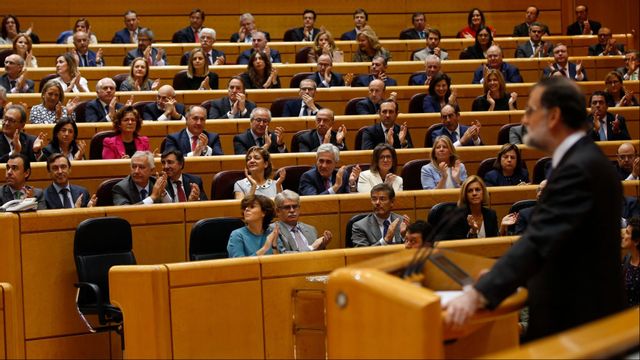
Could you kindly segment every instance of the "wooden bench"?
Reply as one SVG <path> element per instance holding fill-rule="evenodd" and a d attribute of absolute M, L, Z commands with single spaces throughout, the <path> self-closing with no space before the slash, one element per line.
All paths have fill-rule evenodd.
<path fill-rule="evenodd" d="M 22 331 L 22 321 L 18 317 L 15 289 L 8 283 L 4 282 L 0 284 L 0 359 L 13 359 L 24 358 L 24 350 L 21 345 L 24 341 Z"/>

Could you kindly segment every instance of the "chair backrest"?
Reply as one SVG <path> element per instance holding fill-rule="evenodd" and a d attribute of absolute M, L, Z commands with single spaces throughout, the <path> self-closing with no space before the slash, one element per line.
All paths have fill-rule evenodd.
<path fill-rule="evenodd" d="M 286 30 L 283 36 L 283 41 L 295 41 L 294 37 L 295 29 L 297 28 L 293 27 L 295 28 L 290 28 Z"/>
<path fill-rule="evenodd" d="M 213 100 L 205 100 L 199 105 L 206 109 L 207 114 L 208 114 L 211 108 Z"/>
<path fill-rule="evenodd" d="M 415 93 L 411 98 L 409 104 L 409 113 L 422 113 L 424 112 L 423 107 L 423 103 L 425 96 L 426 98 L 427 93 Z"/>
<path fill-rule="evenodd" d="M 361 150 L 362 148 L 362 144 L 363 134 L 367 126 L 363 126 L 365 127 L 361 127 L 356 134 L 354 150 Z"/>
<path fill-rule="evenodd" d="M 83 101 L 78 103 L 74 110 L 75 116 L 75 121 L 78 122 L 85 122 L 86 120 L 86 107 L 89 101 L 87 100 L 88 101 Z"/>
<path fill-rule="evenodd" d="M 546 179 L 549 172 L 551 168 L 551 157 L 543 157 L 536 161 L 533 171 L 532 180 L 533 184 L 540 184 L 540 182 Z"/>
<path fill-rule="evenodd" d="M 290 150 L 293 153 L 299 152 L 299 141 L 300 137 L 307 133 L 311 132 L 313 130 L 307 129 L 303 130 L 301 130 L 295 133 L 292 137 L 291 143 Z"/>
<path fill-rule="evenodd" d="M 8 56 L 13 54 L 13 51 L 10 47 L 9 49 L 5 49 L 0 51 L 0 66 L 1 64 L 3 68 L 4 66 L 4 61 Z"/>
<path fill-rule="evenodd" d="M 291 100 L 297 100 L 300 98 L 296 97 L 287 97 L 285 98 L 278 98 L 273 101 L 270 107 L 270 109 L 272 117 L 282 117 L 283 112 L 285 103 Z"/>
<path fill-rule="evenodd" d="M 415 72 L 411 74 L 408 80 L 408 85 L 411 85 L 414 78 L 418 77 L 427 73 L 424 71 L 418 71 L 420 72 Z M 419 49 L 411 53 L 411 59 L 409 60 L 412 60 L 413 56 L 414 53 L 423 49 Z"/>
<path fill-rule="evenodd" d="M 129 74 L 130 73 L 121 73 L 113 76 L 112 79 L 115 82 L 116 86 L 116 91 L 119 91 L 121 84 L 128 78 Z"/>
<path fill-rule="evenodd" d="M 348 248 L 353 248 L 354 246 L 352 239 L 352 227 L 354 223 L 360 220 L 369 214 L 370 213 L 361 213 L 353 216 L 348 222 L 346 226 L 345 233 L 345 247 Z"/>
<path fill-rule="evenodd" d="M 300 72 L 302 73 L 297 73 L 291 78 L 289 87 L 292 88 L 299 88 L 302 80 L 309 78 L 313 75 L 313 72 Z"/>
<path fill-rule="evenodd" d="M 283 190 L 287 189 L 298 193 L 299 189 L 299 182 L 302 175 L 306 172 L 312 169 L 312 166 L 308 165 L 291 165 L 283 167 L 286 171 L 286 175 L 285 179 L 282 184 Z"/>
<path fill-rule="evenodd" d="M 312 51 L 312 47 L 308 46 L 306 46 L 297 51 L 295 57 L 295 63 L 307 63 L 308 61 L 309 52 Z"/>
<path fill-rule="evenodd" d="M 57 77 L 59 75 L 55 74 L 47 74 L 49 75 L 45 75 L 40 81 L 38 91 L 41 92 L 44 86 L 48 81 Z"/>
<path fill-rule="evenodd" d="M 512 127 L 520 125 L 521 124 L 515 123 L 511 123 L 503 125 L 500 129 L 499 129 L 497 137 L 497 145 L 503 145 L 509 143 L 509 134 L 510 130 Z"/>
<path fill-rule="evenodd" d="M 103 181 L 98 187 L 96 193 L 97 199 L 96 206 L 113 206 L 113 198 L 112 189 L 114 185 L 124 178 L 112 178 Z"/>
<path fill-rule="evenodd" d="M 155 103 L 155 101 L 151 100 L 142 100 L 144 101 L 139 101 L 135 102 L 132 106 L 137 110 L 141 118 L 143 117 L 143 111 L 145 106 L 152 103 Z M 158 119 L 153 119 L 156 120 Z"/>
<path fill-rule="evenodd" d="M 188 89 L 188 85 L 186 80 L 187 78 L 187 70 L 181 70 L 174 75 L 173 82 L 173 88 L 176 90 L 186 90 Z"/>
<path fill-rule="evenodd" d="M 491 157 L 493 158 L 489 158 L 482 160 L 478 168 L 476 175 L 484 179 L 485 174 L 494 168 L 493 167 L 493 166 L 497 157 Z"/>
<path fill-rule="evenodd" d="M 453 210 L 457 208 L 457 204 L 454 202 L 442 202 L 434 205 L 430 210 L 428 214 L 427 222 L 432 225 L 432 228 L 436 226 L 445 218 L 444 215 Z"/>
<path fill-rule="evenodd" d="M 119 217 L 101 217 L 88 219 L 81 222 L 77 227 L 74 238 L 74 246 L 73 253 L 79 282 L 87 282 L 97 285 L 100 290 L 101 301 L 105 304 L 109 304 L 108 272 L 111 267 L 117 265 L 136 265 L 136 260 L 132 248 L 132 234 L 131 227 L 127 220 Z M 96 298 L 94 294 L 81 288 L 78 298 L 78 305 L 96 303 Z"/>
<path fill-rule="evenodd" d="M 528 208 L 536 205 L 537 204 L 537 200 L 533 199 L 526 199 L 524 200 L 520 200 L 516 202 L 510 207 L 509 212 L 510 213 L 516 213 L 526 208 Z"/>
<path fill-rule="evenodd" d="M 345 106 L 345 115 L 357 115 L 356 108 L 356 104 L 360 101 L 365 99 L 365 97 L 358 97 L 356 98 L 350 99 Z"/>
<path fill-rule="evenodd" d="M 101 131 L 95 134 L 92 138 L 90 144 L 90 160 L 97 160 L 102 159 L 103 141 L 105 137 L 111 137 L 116 135 L 115 131 L 111 130 Z"/>
<path fill-rule="evenodd" d="M 189 257 L 190 261 L 194 261 L 215 259 L 228 258 L 227 246 L 230 235 L 232 231 L 244 226 L 243 220 L 236 218 L 232 218 L 224 217 L 222 218 L 208 218 L 202 219 L 195 223 L 191 230 L 189 244 Z"/>
<path fill-rule="evenodd" d="M 355 165 L 358 165 L 359 166 L 361 171 L 364 171 L 369 170 L 370 166 L 370 164 L 368 163 L 360 163 L 356 164 L 350 164 L 345 167 L 346 174 L 347 178 L 349 178 L 353 169 Z"/>
<path fill-rule="evenodd" d="M 235 182 L 244 178 L 245 177 L 244 170 L 227 170 L 216 173 L 213 179 L 211 187 L 211 200 L 234 199 L 233 189 Z"/>
<path fill-rule="evenodd" d="M 424 140 L 424 147 L 432 148 L 433 146 L 432 133 L 437 130 L 441 128 L 443 126 L 441 123 L 437 123 L 430 126 L 427 130 Z"/>
<path fill-rule="evenodd" d="M 414 159 L 416 160 L 411 160 L 406 163 L 405 164 L 402 169 L 401 176 L 403 180 L 403 190 L 421 190 L 423 189 L 421 181 L 421 168 L 431 161 L 428 159 Z"/>

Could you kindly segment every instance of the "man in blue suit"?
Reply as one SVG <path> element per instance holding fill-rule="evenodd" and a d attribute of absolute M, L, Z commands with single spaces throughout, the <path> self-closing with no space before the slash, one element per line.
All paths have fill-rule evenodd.
<path fill-rule="evenodd" d="M 365 75 L 361 75 L 354 79 L 351 86 L 354 87 L 367 87 L 373 80 L 378 79 L 384 82 L 385 86 L 397 86 L 397 81 L 387 76 L 386 69 L 387 71 L 387 60 L 382 56 L 375 56 L 372 60 L 370 68 L 370 74 Z"/>
<path fill-rule="evenodd" d="M 163 49 L 151 47 L 154 40 L 154 34 L 149 28 L 143 28 L 138 31 L 137 41 L 138 45 L 136 49 L 129 51 L 125 57 L 123 65 L 128 66 L 132 63 L 135 58 L 141 57 L 146 59 L 150 66 L 163 66 L 168 65 L 166 55 Z"/>
<path fill-rule="evenodd" d="M 111 43 L 137 43 L 138 30 L 140 30 L 139 23 L 136 12 L 132 10 L 128 10 L 124 15 L 124 20 L 125 28 L 116 32 L 113 37 Z"/>
<path fill-rule="evenodd" d="M 223 155 L 220 143 L 220 139 L 218 134 L 204 130 L 207 117 L 206 109 L 198 105 L 194 105 L 187 111 L 186 118 L 186 123 L 187 127 L 179 132 L 167 135 L 165 142 L 165 146 L 164 151 L 175 150 L 179 150 L 188 157 L 193 156 L 200 156 Z"/>
<path fill-rule="evenodd" d="M 252 48 L 244 51 L 239 55 L 237 60 L 237 64 L 248 64 L 251 53 L 258 50 L 265 53 L 269 55 L 271 63 L 281 63 L 281 58 L 280 53 L 276 50 L 268 47 L 268 40 L 263 32 L 258 31 L 253 33 L 252 42 Z"/>
<path fill-rule="evenodd" d="M 341 35 L 340 40 L 356 40 L 357 33 L 361 31 L 363 27 L 367 25 L 368 17 L 368 13 L 363 8 L 359 8 L 354 11 L 353 18 L 355 27 L 353 30 L 346 32 Z"/>
<path fill-rule="evenodd" d="M 506 83 L 522 83 L 523 81 L 518 68 L 503 61 L 503 53 L 501 48 L 496 45 L 491 45 L 487 51 L 487 64 L 480 65 L 475 71 L 472 82 L 474 84 L 482 84 L 484 79 L 484 74 L 487 68 L 490 69 L 495 69 L 501 72 Z"/>
<path fill-rule="evenodd" d="M 174 202 L 182 202 L 203 200 L 207 200 L 203 185 L 202 179 L 195 175 L 188 174 L 183 172 L 184 166 L 184 157 L 181 151 L 175 149 L 164 152 L 161 156 L 161 161 L 164 171 L 167 176 L 167 181 L 166 188 L 167 192 Z"/>
<path fill-rule="evenodd" d="M 553 48 L 553 55 L 555 62 L 543 70 L 543 77 L 549 77 L 552 71 L 557 70 L 564 76 L 572 80 L 579 81 L 588 81 L 586 72 L 583 68 L 580 60 L 577 64 L 568 61 L 568 53 L 566 45 L 559 43 Z"/>
<path fill-rule="evenodd" d="M 339 150 L 334 144 L 327 143 L 319 146 L 317 150 L 317 157 L 316 166 L 302 175 L 300 179 L 299 191 L 300 195 L 318 195 L 356 192 L 357 181 L 360 173 L 360 168 L 356 165 L 349 175 L 345 165 L 336 170 L 336 167 L 339 161 Z"/>
<path fill-rule="evenodd" d="M 78 60 L 78 67 L 97 67 L 105 65 L 102 55 L 102 49 L 99 49 L 97 53 L 89 49 L 89 36 L 86 32 L 78 31 L 73 36 L 73 42 L 75 50 Z"/>
<path fill-rule="evenodd" d="M 317 71 L 312 75 L 312 79 L 316 82 L 317 87 L 321 87 L 328 88 L 334 86 L 345 86 L 345 81 L 341 74 L 332 72 L 332 68 L 333 62 L 332 58 L 327 54 L 323 54 L 318 57 L 317 62 Z"/>
<path fill-rule="evenodd" d="M 438 136 L 445 135 L 449 137 L 455 147 L 461 146 L 482 145 L 482 142 L 480 138 L 480 123 L 476 120 L 469 126 L 459 124 L 460 114 L 459 107 L 446 104 L 441 110 L 442 127 L 432 132 L 431 137 L 433 143 Z"/>
<path fill-rule="evenodd" d="M 305 79 L 301 81 L 299 93 L 300 97 L 299 99 L 287 101 L 284 106 L 282 117 L 313 116 L 317 114 L 318 110 L 323 107 L 315 103 L 314 99 L 316 92 L 316 83 L 310 79 Z"/>
<path fill-rule="evenodd" d="M 410 77 L 409 85 L 424 86 L 428 86 L 433 78 L 437 73 L 441 71 L 441 60 L 438 56 L 434 55 L 427 55 L 425 59 L 425 72 L 419 74 L 415 76 Z"/>
<path fill-rule="evenodd" d="M 97 98 L 88 102 L 85 109 L 85 118 L 83 119 L 76 118 L 76 122 L 111 122 L 115 117 L 115 112 L 124 106 L 124 105 L 113 100 L 117 97 L 115 97 L 116 87 L 115 82 L 109 77 L 100 79 L 96 85 L 96 90 Z"/>
<path fill-rule="evenodd" d="M 44 194 L 45 203 L 47 209 L 60 209 L 69 208 L 90 207 L 94 206 L 97 200 L 96 195 L 90 196 L 88 191 L 84 187 L 73 185 L 69 183 L 69 176 L 71 172 L 71 163 L 67 157 L 62 154 L 58 153 L 51 156 L 47 159 L 47 170 L 52 180 L 52 184 L 45 189 Z"/>
<path fill-rule="evenodd" d="M 173 43 L 194 43 L 199 42 L 199 31 L 202 29 L 205 18 L 205 14 L 203 10 L 196 8 L 191 11 L 189 19 L 190 25 L 184 28 L 179 30 L 173 35 L 172 40 Z"/>

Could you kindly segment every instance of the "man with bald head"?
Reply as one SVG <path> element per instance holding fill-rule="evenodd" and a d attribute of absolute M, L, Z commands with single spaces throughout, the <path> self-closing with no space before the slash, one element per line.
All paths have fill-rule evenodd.
<path fill-rule="evenodd" d="M 156 120 L 160 121 L 167 120 L 183 120 L 185 119 L 184 115 L 185 109 L 184 105 L 177 102 L 175 98 L 175 91 L 171 85 L 162 85 L 158 91 L 156 101 L 155 103 L 147 104 L 142 111 L 142 116 L 144 120 Z"/>
<path fill-rule="evenodd" d="M 341 74 L 336 73 L 332 71 L 333 60 L 329 54 L 323 54 L 318 57 L 317 62 L 317 70 L 314 74 L 312 78 L 316 82 L 317 87 L 321 87 L 328 88 L 334 86 L 345 86 L 345 82 Z"/>
<path fill-rule="evenodd" d="M 501 72 L 506 83 L 522 83 L 523 81 L 518 68 L 503 61 L 503 53 L 501 48 L 497 45 L 493 45 L 488 48 L 486 56 L 487 58 L 487 63 L 479 66 L 475 71 L 472 82 L 474 84 L 482 84 L 485 72 L 489 69 L 494 69 Z"/>
<path fill-rule="evenodd" d="M 414 76 L 410 78 L 409 86 L 410 85 L 425 86 L 429 85 L 431 80 L 437 73 L 441 71 L 441 61 L 439 57 L 435 55 L 427 55 L 425 59 L 425 73 Z"/>
<path fill-rule="evenodd" d="M 637 153 L 635 148 L 632 143 L 625 142 L 618 147 L 617 154 L 617 161 L 616 166 L 617 172 L 621 180 L 638 180 L 640 177 L 640 158 Z"/>
<path fill-rule="evenodd" d="M 606 27 L 602 27 L 598 32 L 598 44 L 593 45 L 588 47 L 588 55 L 591 56 L 618 55 L 624 55 L 624 45 L 620 44 L 616 44 L 616 40 L 612 36 L 612 31 Z"/>
<path fill-rule="evenodd" d="M 77 57 L 79 67 L 94 67 L 105 66 L 102 49 L 99 49 L 97 53 L 89 49 L 89 45 L 90 41 L 89 34 L 83 31 L 78 31 L 73 34 L 73 38 L 74 52 Z"/>
<path fill-rule="evenodd" d="M 115 83 L 111 78 L 107 77 L 100 79 L 96 85 L 96 90 L 97 98 L 88 102 L 86 106 L 85 115 L 85 119 L 76 119 L 77 122 L 110 122 L 115 116 L 115 112 L 121 108 L 123 104 L 117 102 L 117 98 L 115 97 L 116 87 Z"/>
<path fill-rule="evenodd" d="M 178 150 L 187 157 L 198 156 L 224 155 L 221 147 L 219 135 L 213 132 L 208 132 L 204 129 L 207 117 L 207 113 L 205 108 L 198 105 L 194 105 L 189 108 L 186 117 L 186 128 L 176 133 L 170 134 L 166 137 L 164 151 L 174 150 Z"/>
<path fill-rule="evenodd" d="M 554 63 L 551 64 L 543 69 L 543 77 L 549 77 L 552 71 L 558 70 L 563 76 L 576 81 L 588 81 L 586 70 L 583 68 L 581 60 L 576 63 L 569 62 L 569 55 L 567 46 L 561 43 L 557 43 L 553 49 Z"/>
<path fill-rule="evenodd" d="M 359 101 L 356 105 L 356 111 L 357 115 L 377 114 L 379 109 L 379 105 L 383 100 L 386 87 L 383 81 L 378 79 L 375 79 L 368 84 L 369 92 L 368 96 L 364 99 Z"/>
<path fill-rule="evenodd" d="M 338 127 L 336 132 L 334 129 L 334 112 L 329 109 L 325 108 L 319 110 L 316 115 L 316 129 L 306 132 L 299 136 L 299 152 L 311 152 L 316 151 L 318 147 L 322 144 L 330 143 L 334 145 L 341 151 L 347 150 L 345 139 L 347 130 L 344 124 Z"/>
<path fill-rule="evenodd" d="M 270 57 L 271 63 L 281 63 L 281 57 L 279 52 L 275 49 L 271 49 L 268 45 L 268 41 L 264 33 L 259 31 L 253 32 L 252 41 L 252 48 L 244 51 L 239 55 L 236 64 L 249 64 L 249 59 L 251 54 L 256 51 L 260 51 L 266 53 Z"/>
<path fill-rule="evenodd" d="M 28 79 L 25 66 L 25 60 L 19 55 L 13 54 L 6 57 L 4 61 L 4 73 L 0 77 L 0 85 L 6 89 L 8 94 L 15 93 L 34 93 L 34 84 L 33 80 Z"/>
<path fill-rule="evenodd" d="M 575 7 L 576 18 L 576 22 L 572 24 L 567 27 L 567 35 L 590 35 L 597 34 L 601 27 L 600 22 L 594 21 L 588 19 L 588 7 L 585 5 L 579 5 Z"/>

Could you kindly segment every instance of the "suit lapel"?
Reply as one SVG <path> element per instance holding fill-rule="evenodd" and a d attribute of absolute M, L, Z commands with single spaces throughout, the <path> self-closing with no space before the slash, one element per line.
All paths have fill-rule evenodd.
<path fill-rule="evenodd" d="M 368 217 L 368 225 L 374 238 L 374 242 L 382 238 L 382 234 L 381 232 L 375 216 L 376 215 L 372 214 Z"/>
<path fill-rule="evenodd" d="M 191 143 L 188 135 L 185 129 L 183 129 L 180 133 L 180 139 L 181 147 L 182 149 L 186 149 L 190 150 L 188 152 L 184 154 L 186 158 L 186 154 L 189 152 L 191 152 Z"/>
<path fill-rule="evenodd" d="M 61 202 L 60 198 L 54 188 L 51 184 L 46 190 L 46 194 L 45 199 L 49 198 L 48 199 L 52 204 L 54 208 L 63 208 L 63 204 Z"/>

